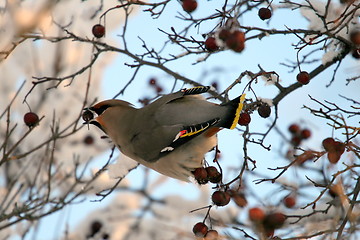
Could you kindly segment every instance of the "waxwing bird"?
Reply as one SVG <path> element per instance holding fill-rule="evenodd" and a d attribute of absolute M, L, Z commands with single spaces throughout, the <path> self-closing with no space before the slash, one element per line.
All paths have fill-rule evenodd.
<path fill-rule="evenodd" d="M 206 86 L 201 86 L 188 89 L 184 89 L 161 97 L 153 102 L 139 109 L 135 108 L 128 102 L 113 99 L 100 102 L 85 110 L 92 112 L 91 117 L 84 118 L 85 122 L 96 126 L 109 136 L 122 153 L 143 165 L 167 176 L 184 181 L 188 181 L 194 169 L 203 166 L 204 155 L 217 145 L 216 133 L 223 128 L 234 129 L 237 123 L 243 106 L 245 94 L 238 97 L 233 100 L 223 104 L 216 104 L 208 101 L 199 94 L 209 91 L 210 87 Z M 95 119 L 93 114 L 97 115 Z"/>

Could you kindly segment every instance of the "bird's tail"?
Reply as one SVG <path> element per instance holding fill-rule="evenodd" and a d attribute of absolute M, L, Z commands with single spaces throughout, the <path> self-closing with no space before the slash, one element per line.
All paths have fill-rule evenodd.
<path fill-rule="evenodd" d="M 243 105 L 245 100 L 245 96 L 246 94 L 244 93 L 238 97 L 224 104 L 223 105 L 230 108 L 228 118 L 223 126 L 224 127 L 230 129 L 234 129 L 236 126 L 240 117 L 240 114 L 243 108 Z"/>

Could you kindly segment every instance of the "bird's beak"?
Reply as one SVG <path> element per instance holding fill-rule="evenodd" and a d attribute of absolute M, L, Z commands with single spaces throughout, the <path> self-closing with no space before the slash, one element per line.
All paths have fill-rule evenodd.
<path fill-rule="evenodd" d="M 84 112 L 82 114 L 82 119 L 84 120 L 84 124 L 87 124 L 91 122 L 94 118 L 94 111 L 93 111 L 89 108 L 84 108 Z"/>
<path fill-rule="evenodd" d="M 83 124 L 87 124 L 87 125 L 91 124 L 96 126 L 104 132 L 106 133 L 102 125 L 102 120 L 101 122 L 102 117 L 101 116 L 97 114 L 96 109 L 95 111 L 93 107 L 89 107 L 91 108 L 84 108 L 84 113 L 83 111 L 82 117 L 84 121 Z M 95 115 L 98 115 L 96 118 Z"/>
<path fill-rule="evenodd" d="M 106 133 L 105 129 L 104 128 L 104 124 L 102 120 L 102 116 L 101 116 L 106 109 L 112 106 L 111 101 L 113 100 L 107 100 L 98 103 L 90 107 L 86 108 L 84 108 L 84 111 L 82 116 L 84 121 L 85 121 L 84 124 L 91 124 L 96 126 Z"/>

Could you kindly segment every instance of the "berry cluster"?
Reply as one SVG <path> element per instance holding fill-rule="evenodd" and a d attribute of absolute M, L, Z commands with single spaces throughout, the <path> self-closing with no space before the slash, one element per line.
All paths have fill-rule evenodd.
<path fill-rule="evenodd" d="M 249 218 L 256 226 L 258 228 L 265 232 L 266 236 L 270 237 L 273 236 L 275 230 L 281 228 L 284 224 L 287 216 L 280 212 L 271 212 L 267 213 L 262 209 L 258 207 L 254 207 L 249 209 L 248 214 Z"/>
<path fill-rule="evenodd" d="M 219 235 L 217 231 L 212 229 L 210 231 L 206 224 L 202 222 L 199 222 L 195 224 L 193 228 L 193 232 L 197 238 L 198 237 L 204 238 L 204 240 L 215 240 L 219 239 Z"/>
<path fill-rule="evenodd" d="M 213 203 L 217 206 L 224 206 L 228 205 L 231 199 L 232 199 L 235 204 L 240 207 L 245 207 L 247 204 L 247 200 L 243 192 L 235 191 L 230 189 L 228 190 L 218 190 L 213 193 L 211 198 Z"/>
<path fill-rule="evenodd" d="M 213 193 L 211 198 L 214 205 L 219 206 L 225 206 L 230 203 L 231 198 L 238 206 L 243 207 L 247 205 L 247 201 L 244 194 L 243 193 L 232 190 L 218 190 Z M 194 225 L 193 229 L 193 233 L 194 233 L 196 237 L 204 237 L 204 240 L 217 240 L 219 239 L 219 235 L 217 231 L 215 230 L 209 230 L 209 229 L 204 222 L 199 222 Z"/>
<path fill-rule="evenodd" d="M 222 40 L 225 41 L 227 47 L 236 52 L 242 52 L 245 46 L 245 33 L 240 30 L 236 30 L 227 32 L 229 30 L 223 29 L 222 31 L 224 32 L 225 30 L 225 34 L 222 35 L 224 36 Z"/>
<path fill-rule="evenodd" d="M 292 134 L 291 143 L 291 144 L 295 146 L 295 147 L 300 145 L 302 140 L 303 140 L 307 139 L 311 137 L 311 131 L 308 129 L 301 129 L 299 125 L 297 124 L 291 124 L 288 129 L 291 134 Z"/>
<path fill-rule="evenodd" d="M 234 200 L 237 205 L 242 207 L 246 205 L 248 203 L 247 202 L 243 194 L 230 190 L 226 191 L 222 190 L 218 190 L 213 193 L 211 198 L 213 202 L 216 206 L 224 206 L 228 204 L 230 202 L 231 198 Z M 196 237 L 200 237 L 204 239 L 205 240 L 216 240 L 220 239 L 217 231 L 212 229 L 210 231 L 208 227 L 204 222 L 199 222 L 194 225 L 193 229 L 193 233 L 194 233 Z"/>
<path fill-rule="evenodd" d="M 210 52 L 216 51 L 217 50 L 221 48 L 227 48 L 232 50 L 236 52 L 241 52 L 244 50 L 245 46 L 245 33 L 238 28 L 239 24 L 236 19 L 230 18 L 226 21 L 226 22 L 224 26 L 220 27 L 216 32 L 215 34 L 211 35 L 205 40 L 204 44 L 206 49 Z"/>
<path fill-rule="evenodd" d="M 218 190 L 214 191 L 211 197 L 213 204 L 210 208 L 214 205 L 220 207 L 228 205 L 231 199 L 233 200 L 236 205 L 240 207 L 244 207 L 248 204 L 244 194 L 240 192 L 220 187 L 219 183 L 221 182 L 222 178 L 222 174 L 213 166 L 197 168 L 193 171 L 194 177 L 198 182 L 200 184 L 205 184 L 209 182 L 216 183 Z M 209 230 L 205 223 L 206 217 L 203 222 L 199 222 L 195 224 L 193 228 L 193 232 L 196 237 L 200 237 L 206 240 L 215 240 L 219 239 L 219 233 L 215 230 Z"/>
<path fill-rule="evenodd" d="M 222 174 L 215 168 L 217 167 L 210 166 L 208 167 L 204 167 L 196 168 L 193 172 L 195 180 L 200 184 L 205 184 L 209 182 L 209 181 L 212 183 L 219 183 L 222 179 Z"/>
<path fill-rule="evenodd" d="M 322 144 L 324 148 L 327 152 L 327 156 L 330 163 L 334 164 L 338 162 L 340 160 L 341 156 L 344 152 L 346 147 L 345 144 L 339 141 L 336 141 L 332 138 L 331 137 L 324 139 L 322 142 Z"/>
<path fill-rule="evenodd" d="M 267 118 L 270 116 L 271 112 L 271 108 L 268 104 L 264 102 L 260 102 L 258 105 L 257 110 L 258 114 L 263 118 Z M 250 114 L 248 110 L 246 110 L 242 112 L 241 111 L 240 116 L 238 122 L 239 125 L 243 126 L 247 126 L 251 122 L 251 118 Z"/>
<path fill-rule="evenodd" d="M 244 50 L 245 46 L 245 34 L 243 31 L 239 30 L 230 30 L 226 28 L 223 28 L 219 33 L 219 38 L 225 43 L 228 48 L 236 52 L 241 52 Z"/>

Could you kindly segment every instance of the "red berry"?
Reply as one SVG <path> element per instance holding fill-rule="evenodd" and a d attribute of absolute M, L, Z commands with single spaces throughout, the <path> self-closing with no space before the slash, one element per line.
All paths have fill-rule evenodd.
<path fill-rule="evenodd" d="M 330 147 L 327 156 L 329 161 L 334 164 L 338 162 L 340 159 L 342 154 L 344 153 L 345 149 L 345 144 L 341 142 L 337 141 L 335 141 L 334 143 L 333 141 L 331 148 Z M 329 141 L 331 141 L 330 139 Z"/>
<path fill-rule="evenodd" d="M 311 131 L 308 129 L 303 129 L 300 134 L 300 135 L 302 139 L 306 139 L 310 138 L 311 134 Z"/>
<path fill-rule="evenodd" d="M 297 77 L 296 77 L 298 82 L 299 82 L 305 85 L 309 83 L 310 81 L 310 77 L 309 73 L 305 71 L 300 71 L 302 72 L 298 73 Z"/>
<path fill-rule="evenodd" d="M 25 114 L 23 119 L 25 124 L 29 127 L 33 127 L 39 122 L 39 118 L 37 114 L 32 112 L 29 112 Z"/>
<path fill-rule="evenodd" d="M 93 26 L 92 31 L 93 35 L 97 38 L 100 38 L 104 36 L 105 34 L 105 28 L 104 26 L 100 24 L 97 24 Z"/>
<path fill-rule="evenodd" d="M 275 213 L 271 213 L 265 216 L 265 218 L 263 222 L 265 228 L 268 229 L 276 229 L 282 227 L 286 219 L 286 217 L 283 213 L 277 212 L 273 212 Z"/>
<path fill-rule="evenodd" d="M 259 16 L 261 20 L 266 20 L 271 18 L 272 14 L 271 10 L 267 8 L 263 7 L 264 8 L 260 8 L 258 12 L 258 16 Z"/>
<path fill-rule="evenodd" d="M 219 235 L 217 231 L 215 230 L 210 230 L 206 233 L 205 238 L 204 240 L 217 240 L 219 239 Z"/>
<path fill-rule="evenodd" d="M 197 1 L 195 0 L 183 0 L 182 3 L 183 10 L 189 13 L 194 11 L 195 9 L 196 11 L 197 5 Z"/>
<path fill-rule="evenodd" d="M 227 29 L 221 29 L 218 36 L 222 41 L 226 41 L 231 35 L 231 32 Z"/>
<path fill-rule="evenodd" d="M 300 132 L 300 128 L 299 125 L 295 124 L 291 124 L 288 129 L 290 133 L 294 134 L 298 134 Z"/>
<path fill-rule="evenodd" d="M 254 207 L 249 209 L 248 214 L 250 220 L 256 222 L 260 222 L 265 218 L 265 214 L 263 210 L 257 207 Z"/>
<path fill-rule="evenodd" d="M 193 172 L 195 180 L 200 184 L 206 184 L 208 181 L 208 177 L 206 169 L 203 167 L 199 168 L 196 168 Z"/>
<path fill-rule="evenodd" d="M 149 84 L 152 85 L 156 85 L 157 82 L 155 78 L 152 78 L 149 80 Z"/>
<path fill-rule="evenodd" d="M 205 169 L 207 173 L 208 180 L 213 183 L 218 183 L 220 182 L 222 178 L 222 174 L 214 167 L 212 166 L 208 166 L 210 167 L 206 167 Z"/>
<path fill-rule="evenodd" d="M 295 146 L 299 146 L 301 142 L 302 138 L 296 135 L 292 137 L 291 140 L 291 144 Z"/>
<path fill-rule="evenodd" d="M 245 207 L 247 205 L 247 201 L 244 194 L 242 193 L 236 192 L 231 195 L 233 201 L 234 201 L 237 206 L 241 207 Z"/>
<path fill-rule="evenodd" d="M 222 191 L 218 190 L 219 191 L 215 191 L 212 195 L 212 200 L 215 205 L 219 206 L 223 206 L 227 205 L 230 201 L 230 194 L 227 192 Z"/>
<path fill-rule="evenodd" d="M 205 46 L 208 51 L 213 52 L 211 51 L 215 51 L 219 48 L 216 43 L 216 39 L 213 37 L 208 37 L 205 41 Z"/>
<path fill-rule="evenodd" d="M 289 196 L 285 197 L 283 201 L 285 206 L 288 208 L 291 208 L 295 206 L 296 202 L 296 198 L 293 196 Z"/>
<path fill-rule="evenodd" d="M 350 34 L 350 40 L 353 44 L 358 45 L 360 45 L 360 32 L 357 28 L 356 30 L 353 30 Z"/>
<path fill-rule="evenodd" d="M 328 151 L 333 151 L 335 147 L 334 144 L 335 144 L 335 140 L 332 138 L 331 137 L 324 139 L 322 142 L 322 144 L 325 150 Z"/>
<path fill-rule="evenodd" d="M 246 126 L 251 122 L 251 118 L 249 113 L 245 112 L 244 112 L 240 114 L 240 119 L 239 117 L 238 123 L 239 125 Z"/>
<path fill-rule="evenodd" d="M 199 222 L 195 224 L 193 228 L 193 233 L 196 235 L 194 236 L 200 237 L 204 237 L 208 231 L 208 227 L 202 222 Z"/>
<path fill-rule="evenodd" d="M 93 144 L 94 143 L 94 139 L 91 135 L 87 135 L 84 139 L 83 142 L 84 144 L 89 145 Z"/>
<path fill-rule="evenodd" d="M 327 154 L 328 159 L 330 163 L 335 164 L 340 160 L 341 156 L 342 155 L 337 152 L 333 151 L 329 151 Z"/>
<path fill-rule="evenodd" d="M 265 118 L 269 117 L 271 113 L 271 109 L 269 105 L 266 103 L 262 103 L 258 108 L 258 113 L 261 117 Z"/>
<path fill-rule="evenodd" d="M 241 31 L 237 30 L 236 29 L 229 37 L 226 41 L 226 45 L 231 49 L 236 52 L 240 52 L 244 49 L 245 45 L 245 33 Z"/>
<path fill-rule="evenodd" d="M 345 149 L 345 144 L 341 142 L 337 141 L 335 141 L 334 144 L 334 148 L 335 152 L 339 153 L 340 155 L 344 153 Z"/>

